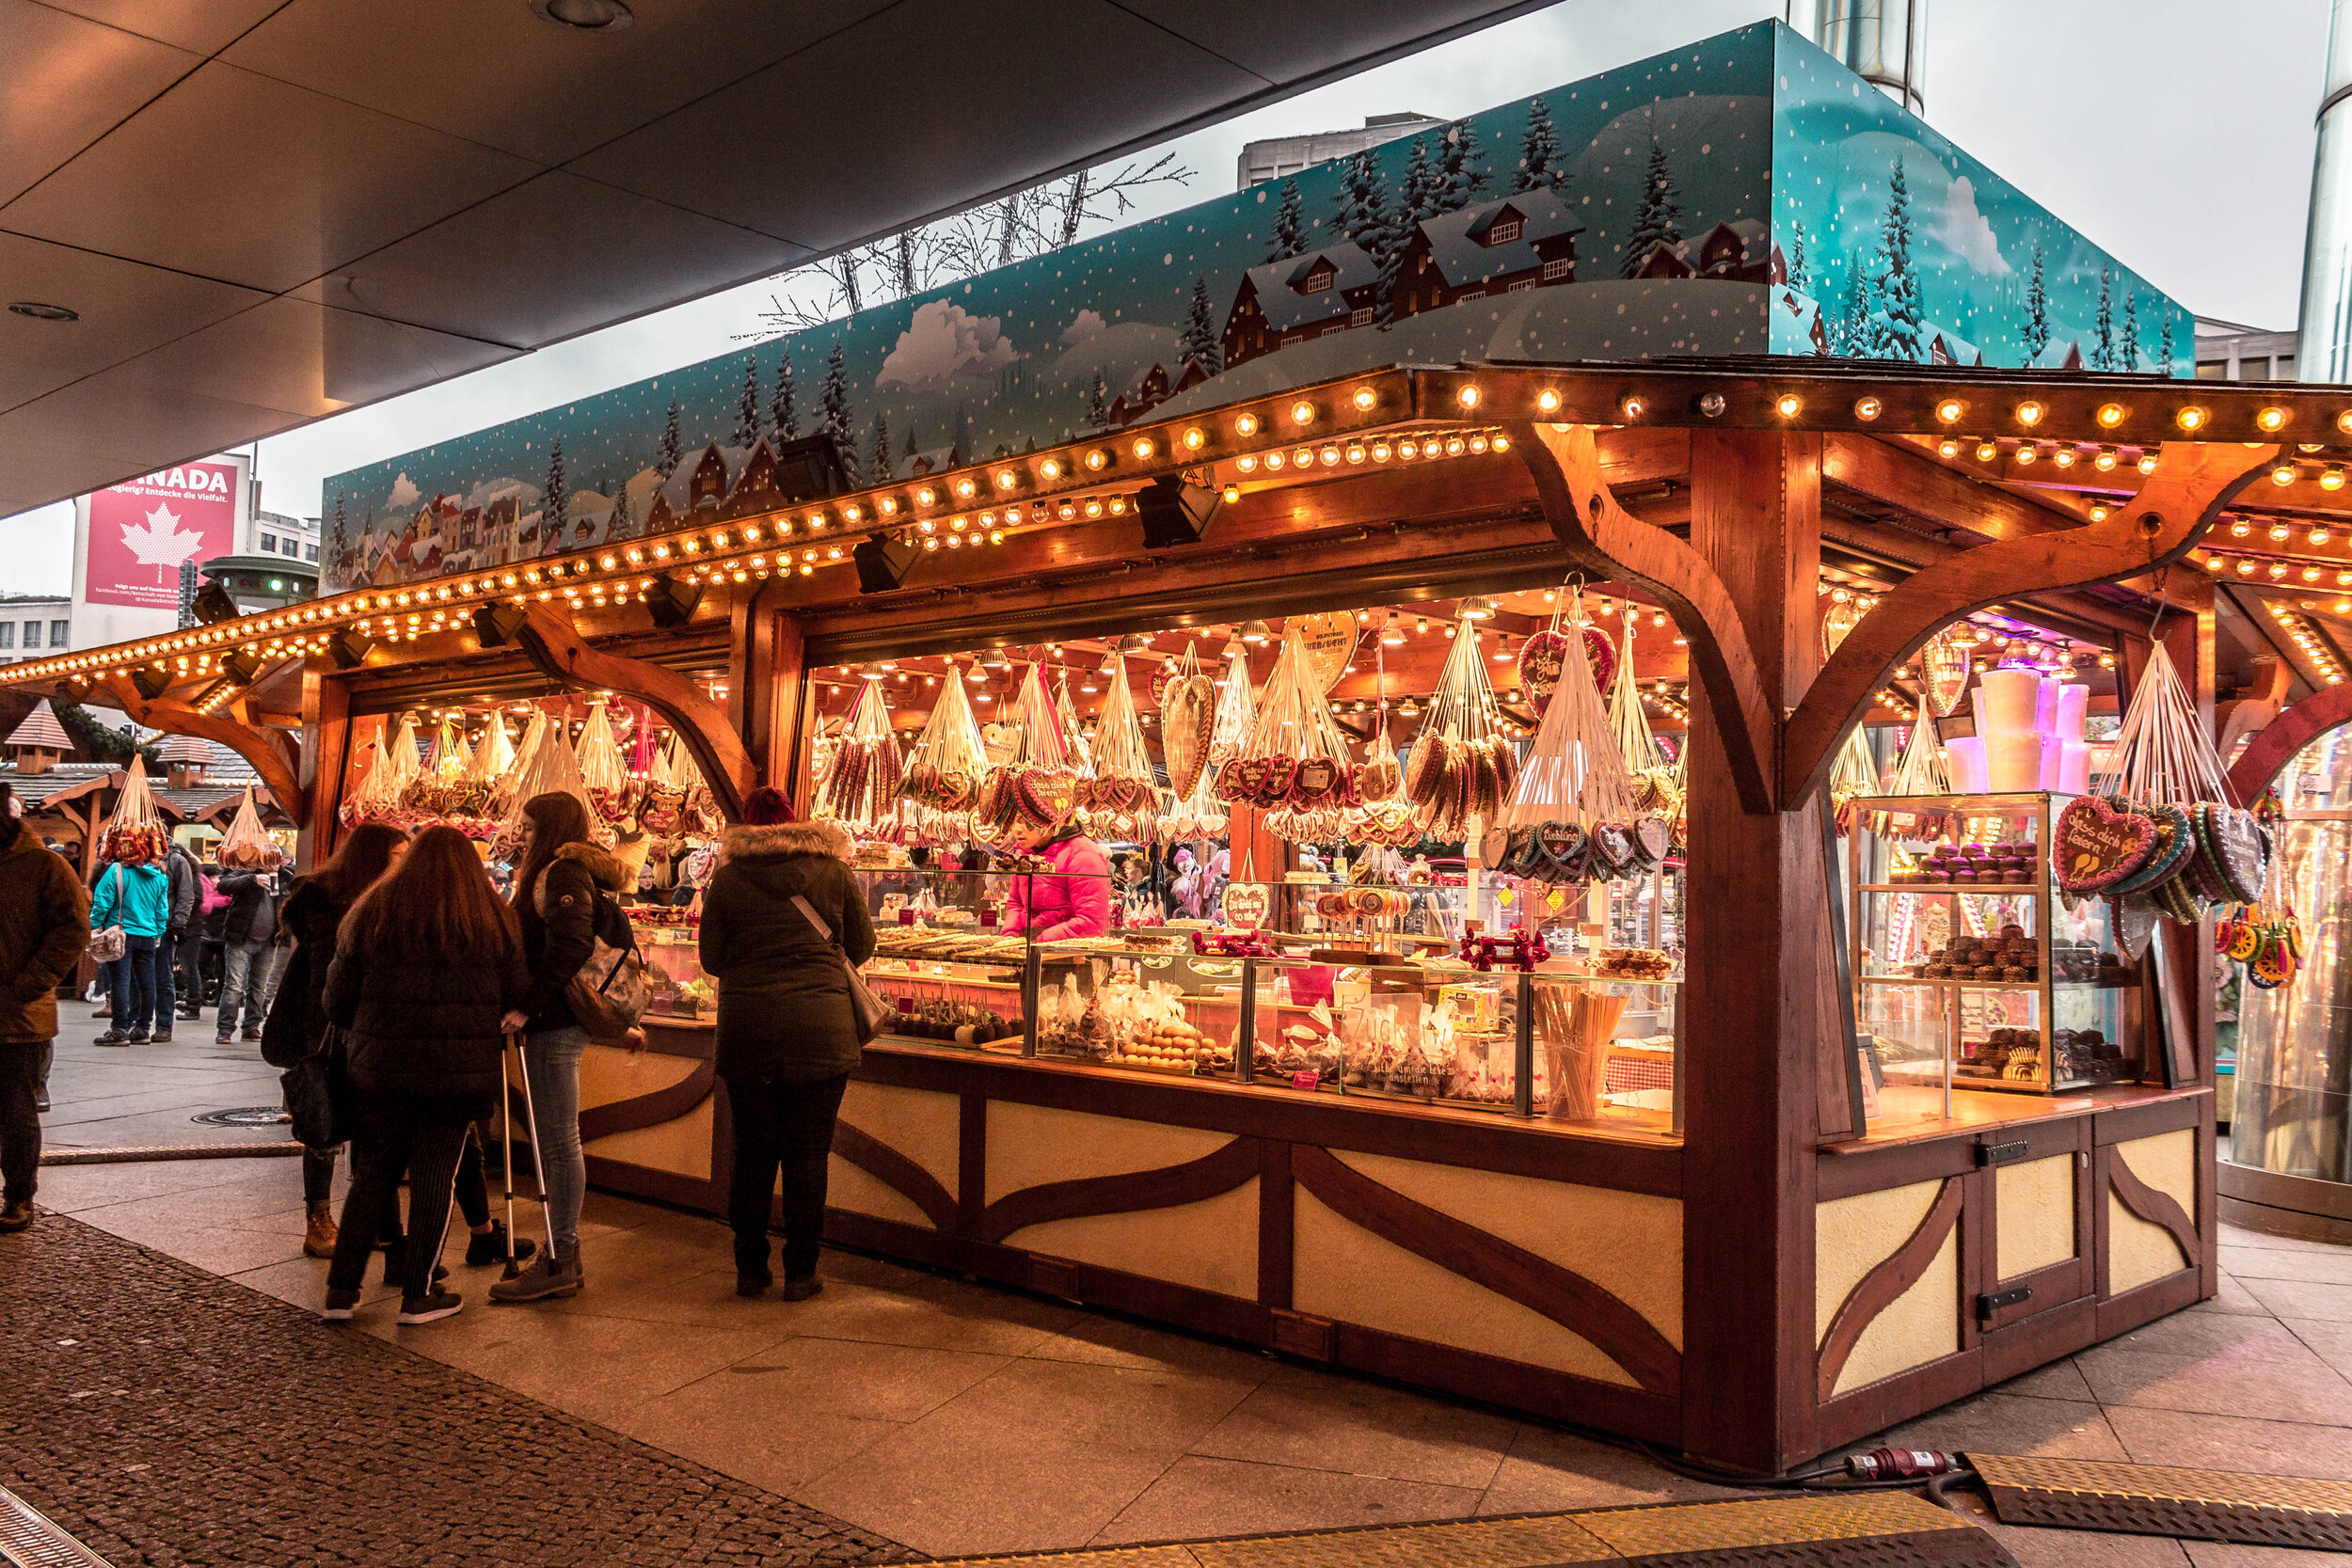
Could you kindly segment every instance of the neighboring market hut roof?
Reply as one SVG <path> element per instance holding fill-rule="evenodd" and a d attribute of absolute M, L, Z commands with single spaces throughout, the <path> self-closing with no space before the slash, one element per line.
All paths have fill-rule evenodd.
<path fill-rule="evenodd" d="M 193 736 L 175 734 L 167 736 L 160 746 L 158 755 L 165 765 L 182 765 L 210 768 L 215 762 L 214 751 L 210 742 Z"/>
<path fill-rule="evenodd" d="M 5 744 L 14 747 L 40 748 L 69 753 L 75 749 L 50 704 L 43 702 L 36 705 L 24 721 L 8 738 Z"/>

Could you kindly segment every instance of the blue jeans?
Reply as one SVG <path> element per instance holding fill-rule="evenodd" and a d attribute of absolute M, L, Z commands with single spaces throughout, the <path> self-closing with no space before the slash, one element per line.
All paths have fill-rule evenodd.
<path fill-rule="evenodd" d="M 538 1156 L 547 1191 L 549 1225 L 556 1253 L 566 1258 L 577 1256 L 586 1173 L 580 1132 L 580 1067 L 589 1037 L 585 1029 L 572 1027 L 529 1034 L 523 1052 L 532 1100 Z"/>
<path fill-rule="evenodd" d="M 258 1035 L 273 997 L 284 950 L 266 941 L 227 943 L 224 955 L 224 976 L 217 1015 L 217 1037 L 226 1040 L 235 1032 L 242 1004 L 245 1031 Z"/>
<path fill-rule="evenodd" d="M 114 965 L 111 1028 L 126 1033 L 150 1027 L 157 1021 L 160 1001 L 162 1026 L 168 1032 L 171 1017 L 167 978 L 157 979 L 161 938 L 126 934 L 124 957 Z"/>

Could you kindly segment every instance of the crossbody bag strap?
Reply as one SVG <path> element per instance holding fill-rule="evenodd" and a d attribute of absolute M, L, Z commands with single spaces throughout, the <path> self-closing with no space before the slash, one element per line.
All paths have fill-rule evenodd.
<path fill-rule="evenodd" d="M 830 946 L 839 947 L 837 942 L 830 927 L 804 895 L 796 894 L 790 899 L 815 929 L 823 942 Z"/>

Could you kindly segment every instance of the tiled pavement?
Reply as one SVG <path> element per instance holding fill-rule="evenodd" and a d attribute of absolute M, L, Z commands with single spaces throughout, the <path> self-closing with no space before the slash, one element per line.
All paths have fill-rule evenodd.
<path fill-rule="evenodd" d="M 458 1369 L 930 1555 L 956 1555 L 1617 1505 L 1724 1495 L 1614 1449 L 1514 1418 L 1009 1292 L 845 1254 L 828 1253 L 826 1293 L 803 1305 L 736 1299 L 724 1229 L 711 1221 L 593 1194 L 582 1243 L 591 1287 L 577 1299 L 536 1308 L 489 1308 L 482 1296 L 494 1272 L 455 1268 L 469 1307 L 459 1318 L 419 1329 L 394 1329 L 389 1293 L 373 1288 L 358 1326 Z M 2352 1249 L 2226 1231 L 2220 1297 L 1897 1430 L 1906 1444 L 2352 1479 Z M 294 1161 L 237 1160 L 45 1169 L 41 1203 L 305 1307 L 316 1306 L 325 1265 L 300 1258 L 301 1210 Z M 1994 1527 L 2025 1568 L 2300 1568 L 2342 1560 L 2315 1553 Z"/>
<path fill-rule="evenodd" d="M 171 1043 L 103 1048 L 91 1043 L 107 1021 L 90 1019 L 90 1005 L 79 1001 L 60 1004 L 60 1029 L 51 1078 L 52 1112 L 43 1118 L 45 1141 L 53 1148 L 119 1148 L 144 1145 L 273 1141 L 286 1136 L 280 1128 L 221 1128 L 194 1125 L 191 1116 L 207 1111 L 275 1104 L 279 1101 L 278 1073 L 260 1060 L 258 1044 L 240 1040 L 216 1045 L 214 1035 L 217 1018 L 209 1008 L 201 1021 L 178 1020 Z"/>

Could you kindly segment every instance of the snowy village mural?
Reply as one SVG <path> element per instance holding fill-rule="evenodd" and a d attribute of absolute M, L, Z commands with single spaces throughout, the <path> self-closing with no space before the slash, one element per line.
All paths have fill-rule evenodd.
<path fill-rule="evenodd" d="M 1777 353 L 2175 373 L 2191 342 L 2187 314 L 2013 188 L 1781 24 L 1761 23 L 1370 150 L 692 366 L 335 477 L 323 495 L 326 588 L 400 582 L 594 545 L 759 505 L 782 442 L 829 435 L 856 483 L 882 483 L 1390 363 Z"/>

